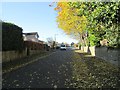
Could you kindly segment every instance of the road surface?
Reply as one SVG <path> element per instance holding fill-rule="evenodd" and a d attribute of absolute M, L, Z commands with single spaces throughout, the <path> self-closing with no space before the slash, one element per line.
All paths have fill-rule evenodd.
<path fill-rule="evenodd" d="M 73 51 L 72 50 L 68 50 L 64 51 L 59 50 L 54 53 L 39 60 L 33 63 L 18 69 L 3 75 L 2 86 L 2 88 L 65 88 L 67 87 L 66 83 L 70 80 L 72 75 L 72 71 L 70 67 L 70 63 L 72 62 Z"/>

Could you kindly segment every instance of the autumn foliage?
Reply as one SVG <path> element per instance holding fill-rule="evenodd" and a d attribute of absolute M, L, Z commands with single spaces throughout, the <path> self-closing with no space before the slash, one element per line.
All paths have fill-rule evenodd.
<path fill-rule="evenodd" d="M 98 45 L 99 47 L 100 43 L 100 40 L 107 39 L 108 41 L 108 46 L 118 47 L 120 44 L 120 39 L 118 33 L 119 33 L 118 28 L 120 24 L 119 19 L 120 21 L 120 14 L 119 16 L 120 7 L 120 3 L 119 1 L 117 2 L 57 2 L 57 6 L 55 9 L 58 13 L 57 19 L 58 27 L 62 29 L 65 33 L 74 37 L 79 40 L 82 44 L 83 45 L 88 45 L 93 46 Z M 111 36 L 112 33 L 112 38 Z"/>
<path fill-rule="evenodd" d="M 58 27 L 64 30 L 65 32 L 65 33 L 70 34 L 77 33 L 81 33 L 84 29 L 85 31 L 86 23 L 87 25 L 87 20 L 85 16 L 84 15 L 80 16 L 77 16 L 77 14 L 79 11 L 79 9 L 73 8 L 72 8 L 68 2 L 58 2 L 57 7 L 56 6 L 55 10 L 58 11 L 57 21 L 58 23 Z"/>

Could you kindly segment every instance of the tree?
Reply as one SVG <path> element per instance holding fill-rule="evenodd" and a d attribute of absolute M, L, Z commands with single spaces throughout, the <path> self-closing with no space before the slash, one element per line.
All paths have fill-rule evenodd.
<path fill-rule="evenodd" d="M 117 34 L 118 30 L 118 25 L 116 24 L 120 23 L 118 19 L 120 19 L 120 15 L 118 14 L 120 9 L 120 1 L 116 2 L 58 2 L 57 7 L 54 9 L 58 11 L 58 15 L 57 20 L 59 28 L 62 28 L 67 34 L 72 35 L 76 37 L 80 37 L 79 39 L 85 44 L 87 43 L 87 39 L 92 43 L 95 45 L 99 45 L 99 41 L 106 38 L 106 39 L 109 38 L 109 45 L 111 44 L 113 46 L 110 41 L 114 41 L 108 33 L 113 33 L 115 29 L 116 34 Z M 118 35 L 115 35 L 116 36 L 112 38 L 116 38 L 116 40 L 120 41 Z M 115 41 L 118 43 L 116 43 L 117 45 L 115 46 L 119 46 L 119 42 Z M 88 35 L 85 34 L 89 33 L 88 34 Z M 94 40 L 93 38 L 94 35 Z M 85 37 L 89 37 L 87 38 Z M 115 28 L 112 28 L 113 27 Z"/>
<path fill-rule="evenodd" d="M 47 42 L 50 47 L 54 49 L 55 45 L 55 42 L 52 37 L 48 37 L 50 38 L 47 38 Z"/>
<path fill-rule="evenodd" d="M 87 22 L 87 20 L 85 16 L 84 15 L 80 16 L 79 16 L 76 14 L 80 11 L 78 9 L 71 7 L 69 2 L 58 2 L 57 7 L 54 9 L 58 11 L 57 21 L 58 23 L 58 27 L 62 29 L 63 29 L 66 34 L 71 35 L 75 37 L 79 35 L 80 40 L 83 40 L 84 41 L 84 39 L 82 39 L 82 37 L 84 34 Z"/>

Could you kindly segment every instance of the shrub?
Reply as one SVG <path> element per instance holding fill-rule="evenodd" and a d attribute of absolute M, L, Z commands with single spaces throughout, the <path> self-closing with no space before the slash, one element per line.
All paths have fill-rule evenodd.
<path fill-rule="evenodd" d="M 24 45 L 22 33 L 22 28 L 14 24 L 5 22 L 2 22 L 2 51 L 8 51 L 15 50 L 22 51 L 24 49 Z"/>

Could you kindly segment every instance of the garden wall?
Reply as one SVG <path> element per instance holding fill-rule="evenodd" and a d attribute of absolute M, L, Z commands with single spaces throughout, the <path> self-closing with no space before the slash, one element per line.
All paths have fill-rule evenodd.
<path fill-rule="evenodd" d="M 23 52 L 13 51 L 3 51 L 2 54 L 2 62 L 6 62 L 13 61 L 13 60 L 22 58 L 28 55 L 27 54 L 26 50 L 25 49 Z"/>
<path fill-rule="evenodd" d="M 120 54 L 120 49 L 109 49 L 106 47 L 102 47 L 98 48 L 95 48 L 95 56 L 102 59 L 106 60 L 114 64 L 118 65 L 120 61 L 120 57 L 119 52 Z"/>
<path fill-rule="evenodd" d="M 41 53 L 45 50 L 30 50 L 30 55 L 37 54 L 37 53 Z"/>
<path fill-rule="evenodd" d="M 89 53 L 93 56 L 100 58 L 109 62 L 118 66 L 120 65 L 120 49 L 110 49 L 106 47 L 89 47 L 87 51 L 89 52 L 87 53 Z M 83 48 L 81 48 L 82 51 L 87 52 L 83 50 L 85 49 Z"/>
<path fill-rule="evenodd" d="M 2 54 L 2 60 L 3 64 L 4 62 L 8 62 L 19 59 L 23 58 L 27 56 L 29 56 L 27 54 L 27 50 L 22 51 L 24 52 L 14 51 L 3 51 Z M 42 50 L 30 50 L 29 55 L 38 54 L 39 53 L 44 51 Z M 0 51 L 0 53 L 1 53 L 1 52 Z"/>
<path fill-rule="evenodd" d="M 2 51 L 2 62 L 7 62 L 15 60 L 20 59 L 27 56 L 35 54 L 42 53 L 42 52 L 47 50 L 49 48 L 47 44 L 42 44 L 38 42 L 26 41 L 24 41 L 24 46 L 27 48 L 22 51 L 21 52 L 16 50 Z"/>
<path fill-rule="evenodd" d="M 95 56 L 104 60 L 109 61 L 109 62 L 118 66 L 120 61 L 120 57 L 119 52 L 120 54 L 120 49 L 109 49 L 106 47 L 96 47 L 95 50 Z"/>

